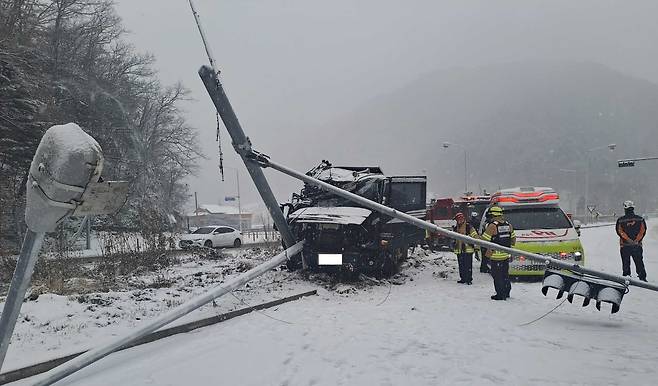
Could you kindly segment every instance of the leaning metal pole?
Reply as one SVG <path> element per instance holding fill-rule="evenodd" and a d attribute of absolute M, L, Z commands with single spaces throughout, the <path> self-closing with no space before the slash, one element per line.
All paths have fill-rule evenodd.
<path fill-rule="evenodd" d="M 35 265 L 38 259 L 38 255 L 45 236 L 44 232 L 36 233 L 28 229 L 24 239 L 5 303 L 0 320 L 0 370 L 4 361 L 8 348 L 21 307 L 31 280 Z"/>
<path fill-rule="evenodd" d="M 104 346 L 89 351 L 45 373 L 35 386 L 41 386 L 50 385 L 101 359 L 122 347 L 149 334 L 212 301 L 240 287 L 246 283 L 279 266 L 292 256 L 300 252 L 304 246 L 302 240 L 264 263 L 253 268 L 226 284 L 220 285 L 204 294 L 194 298 L 179 306 L 146 325 L 129 334 L 114 340 Z"/>
<path fill-rule="evenodd" d="M 211 67 L 204 66 L 199 69 L 199 74 L 224 124 L 232 139 L 233 146 L 242 159 L 277 228 L 281 235 L 285 246 L 290 247 L 295 243 L 295 239 L 292 234 L 289 228 L 285 218 L 262 170 L 259 165 L 250 160 L 245 156 L 251 153 L 251 144 L 244 132 L 217 76 Z"/>
<path fill-rule="evenodd" d="M 528 259 L 563 269 L 597 277 L 626 285 L 632 285 L 658 292 L 658 286 L 632 278 L 615 275 L 586 268 L 576 264 L 570 264 L 554 258 L 503 246 L 444 229 L 434 224 L 414 217 L 405 213 L 367 199 L 329 184 L 271 161 L 267 156 L 259 153 L 253 153 L 251 157 L 259 162 L 262 167 L 269 167 L 309 184 L 317 186 L 325 190 L 362 205 L 372 210 L 377 211 L 424 229 L 444 235 L 450 238 L 496 250 L 507 252 L 514 256 L 523 256 Z"/>
<path fill-rule="evenodd" d="M 287 222 L 282 212 L 261 169 L 256 165 L 249 162 L 245 157 L 251 150 L 251 144 L 244 132 L 230 103 L 219 78 L 219 70 L 207 39 L 198 13 L 192 0 L 188 0 L 211 67 L 204 66 L 199 70 L 199 74 L 224 124 L 232 139 L 233 147 L 241 157 L 279 232 L 286 247 L 292 246 L 296 241 L 288 227 Z"/>

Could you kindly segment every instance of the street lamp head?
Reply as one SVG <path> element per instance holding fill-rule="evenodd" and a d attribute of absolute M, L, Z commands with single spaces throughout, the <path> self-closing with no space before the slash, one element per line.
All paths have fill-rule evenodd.
<path fill-rule="evenodd" d="M 442 143 L 443 148 L 447 148 L 446 149 L 450 147 L 451 143 L 447 142 L 443 142 L 443 145 Z"/>
<path fill-rule="evenodd" d="M 613 143 L 614 144 L 610 144 L 609 143 L 608 148 L 610 151 L 614 151 L 617 145 Z"/>

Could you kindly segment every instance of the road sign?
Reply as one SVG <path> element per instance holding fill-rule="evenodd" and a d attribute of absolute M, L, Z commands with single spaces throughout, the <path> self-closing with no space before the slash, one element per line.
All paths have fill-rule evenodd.
<path fill-rule="evenodd" d="M 622 168 L 625 167 L 634 167 L 635 165 L 635 161 L 633 160 L 621 160 L 619 161 L 618 162 L 618 167 Z"/>
<path fill-rule="evenodd" d="M 593 214 L 596 208 L 596 205 L 588 205 L 587 208 L 588 211 Z"/>

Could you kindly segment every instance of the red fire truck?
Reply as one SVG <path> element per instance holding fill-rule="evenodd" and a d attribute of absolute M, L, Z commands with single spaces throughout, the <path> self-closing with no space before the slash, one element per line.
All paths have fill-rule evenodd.
<path fill-rule="evenodd" d="M 453 225 L 455 225 L 454 217 L 457 212 L 453 198 L 440 198 L 438 199 L 433 199 L 428 208 L 426 214 L 426 220 L 440 227 L 447 229 L 451 229 Z M 426 242 L 430 249 L 431 250 L 441 250 L 439 249 L 449 248 L 452 240 L 438 233 L 426 232 Z"/>
<path fill-rule="evenodd" d="M 488 206 L 490 205 L 492 196 L 487 194 L 483 195 L 468 195 L 462 196 L 459 200 L 454 203 L 457 208 L 457 212 L 463 213 L 471 224 L 478 230 L 483 214 Z"/>
<path fill-rule="evenodd" d="M 478 230 L 483 213 L 491 201 L 491 195 L 466 195 L 460 197 L 456 200 L 449 198 L 442 198 L 433 200 L 428 207 L 426 215 L 426 219 L 434 224 L 446 229 L 451 229 L 455 224 L 454 216 L 459 212 L 463 213 L 468 221 Z M 431 250 L 449 249 L 451 244 L 451 239 L 436 233 L 426 232 L 426 242 Z"/>

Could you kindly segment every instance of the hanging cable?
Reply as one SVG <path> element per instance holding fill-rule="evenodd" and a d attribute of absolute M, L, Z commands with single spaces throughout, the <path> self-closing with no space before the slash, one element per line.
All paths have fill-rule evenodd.
<path fill-rule="evenodd" d="M 389 285 L 388 292 L 385 298 L 376 305 L 377 306 L 379 306 L 386 302 L 389 297 L 391 293 L 393 283 L 390 281 L 389 280 Z"/>
<path fill-rule="evenodd" d="M 550 314 L 559 308 L 567 299 L 566 296 L 563 300 L 552 309 L 544 314 L 529 322 L 524 323 L 519 325 L 521 327 L 527 326 L 536 322 L 542 319 Z"/>
<path fill-rule="evenodd" d="M 219 160 L 219 169 L 222 183 L 223 181 L 224 183 L 224 175 L 223 158 L 223 154 L 221 142 L 221 138 L 220 131 L 221 133 L 220 117 L 218 111 L 216 114 L 216 120 L 217 124 L 216 131 L 216 141 L 218 142 Z"/>
<path fill-rule="evenodd" d="M 243 304 L 249 308 L 254 312 L 269 318 L 276 321 L 281 322 L 285 324 L 290 324 L 290 325 L 294 324 L 294 323 L 281 319 L 272 316 L 267 313 L 256 308 L 248 303 L 243 299 L 235 295 L 236 294 L 232 291 L 229 293 L 236 299 Z"/>
<path fill-rule="evenodd" d="M 201 24 L 200 16 L 196 10 L 194 4 L 192 0 L 189 0 L 189 4 L 196 22 L 206 53 L 210 63 L 211 67 L 217 76 L 217 82 L 219 82 L 220 72 L 216 66 L 216 62 L 206 39 L 205 32 Z M 219 169 L 222 183 L 224 181 L 223 154 L 221 143 L 221 138 L 220 133 L 221 129 L 219 112 L 216 112 L 216 118 L 217 122 L 216 141 L 218 142 L 219 160 Z"/>

